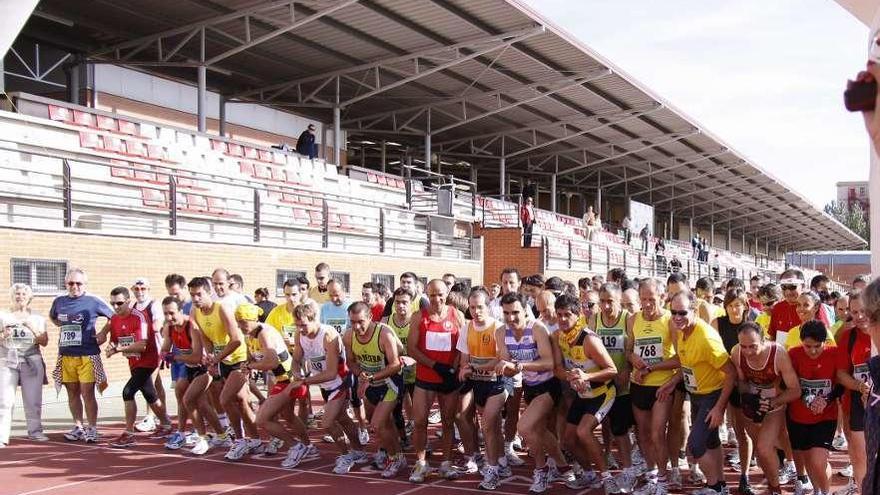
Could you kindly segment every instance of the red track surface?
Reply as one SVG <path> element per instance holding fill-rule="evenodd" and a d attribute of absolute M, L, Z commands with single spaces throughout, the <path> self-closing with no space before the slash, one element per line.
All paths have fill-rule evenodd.
<path fill-rule="evenodd" d="M 379 474 L 365 465 L 356 466 L 349 475 L 336 475 L 331 472 L 336 453 L 331 445 L 321 442 L 316 431 L 314 440 L 322 453 L 321 458 L 301 465 L 296 469 L 280 468 L 281 455 L 276 459 L 258 460 L 250 459 L 235 463 L 223 460 L 224 451 L 213 450 L 203 457 L 192 456 L 182 451 L 165 451 L 160 440 L 148 440 L 145 435 L 131 449 L 112 449 L 106 443 L 120 433 L 121 427 L 102 427 L 101 443 L 94 445 L 66 442 L 60 433 L 50 434 L 51 442 L 41 443 L 15 438 L 10 446 L 0 451 L 0 495 L 49 493 L 60 495 L 86 494 L 141 495 L 205 495 L 227 493 L 245 494 L 290 495 L 307 491 L 308 495 L 354 494 L 363 495 L 463 495 L 462 492 L 484 493 L 476 487 L 480 479 L 476 474 L 452 482 L 433 477 L 420 486 L 407 481 L 408 471 L 391 480 L 383 480 Z M 514 470 L 515 477 L 505 481 L 496 493 L 504 495 L 519 495 L 528 493 L 531 471 L 528 465 Z M 546 493 L 571 495 L 602 494 L 602 489 L 574 492 L 557 483 Z M 726 476 L 732 493 L 736 493 L 737 473 L 727 468 Z M 832 456 L 832 465 L 836 472 L 846 461 L 842 454 Z M 833 491 L 843 486 L 846 480 L 835 474 Z M 436 468 L 440 458 L 435 455 L 430 461 Z M 752 471 L 753 484 L 757 482 L 758 473 L 756 469 Z M 683 493 L 689 493 L 697 487 L 686 485 Z"/>

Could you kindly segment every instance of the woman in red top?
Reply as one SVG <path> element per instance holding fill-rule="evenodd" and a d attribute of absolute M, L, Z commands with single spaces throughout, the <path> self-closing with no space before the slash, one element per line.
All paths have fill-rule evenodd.
<path fill-rule="evenodd" d="M 865 435 L 865 413 L 863 398 L 871 393 L 869 363 L 871 355 L 871 339 L 868 319 L 860 293 L 857 291 L 849 297 L 849 312 L 852 326 L 842 331 L 838 343 L 838 364 L 837 377 L 839 381 L 848 391 L 844 396 L 842 402 L 844 432 L 847 438 L 854 477 L 850 483 L 853 489 L 862 484 L 867 467 Z"/>
<path fill-rule="evenodd" d="M 745 428 L 755 444 L 755 449 L 759 464 L 766 477 L 771 495 L 781 495 L 779 476 L 779 459 L 777 455 L 777 445 L 785 419 L 785 405 L 799 398 L 801 394 L 799 381 L 788 355 L 781 344 L 765 340 L 762 328 L 753 322 L 746 322 L 739 327 L 737 334 L 738 344 L 734 346 L 731 352 L 731 359 L 737 369 L 742 413 L 745 419 Z"/>
<path fill-rule="evenodd" d="M 412 438 L 417 460 L 409 479 L 413 482 L 421 483 L 429 470 L 426 461 L 427 426 L 429 410 L 435 399 L 439 402 L 441 414 L 443 460 L 439 475 L 450 479 L 459 476 L 451 463 L 454 422 L 459 404 L 459 392 L 460 384 L 457 379 L 457 371 L 454 367 L 458 359 L 456 347 L 459 331 L 466 325 L 463 316 L 454 308 L 446 304 L 448 288 L 441 279 L 435 279 L 428 284 L 426 290 L 429 301 L 429 308 L 412 315 L 406 353 L 416 361 L 416 381 L 413 397 L 414 428 Z"/>
<path fill-rule="evenodd" d="M 838 358 L 836 348 L 825 344 L 828 334 L 825 324 L 817 320 L 812 320 L 803 324 L 801 328 L 802 345 L 791 349 L 789 353 L 793 367 L 799 379 L 801 388 L 801 399 L 793 402 L 789 405 L 787 422 L 790 441 L 795 453 L 795 462 L 804 466 L 817 493 L 830 493 L 830 468 L 828 464 L 828 455 L 837 425 L 837 399 L 842 395 L 843 387 L 837 383 Z M 799 476 L 795 483 L 795 493 L 801 493 L 809 489 L 808 482 Z"/>

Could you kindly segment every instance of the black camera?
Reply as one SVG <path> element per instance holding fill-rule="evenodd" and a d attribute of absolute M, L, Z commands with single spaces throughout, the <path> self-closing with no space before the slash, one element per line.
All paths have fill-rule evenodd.
<path fill-rule="evenodd" d="M 844 102 L 847 110 L 853 112 L 869 111 L 875 109 L 877 89 L 877 81 L 868 82 L 860 81 L 848 81 L 847 88 L 844 93 Z M 880 33 L 876 32 L 871 37 L 869 49 L 869 57 L 872 62 L 880 64 L 880 38 L 877 37 Z"/>

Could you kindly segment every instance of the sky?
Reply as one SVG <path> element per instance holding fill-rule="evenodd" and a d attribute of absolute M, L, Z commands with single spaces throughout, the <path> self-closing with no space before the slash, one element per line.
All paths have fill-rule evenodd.
<path fill-rule="evenodd" d="M 833 0 L 577 0 L 524 0 L 527 4 L 586 45 L 735 150 L 819 206 L 836 198 L 835 182 L 851 180 L 867 180 L 869 165 L 868 141 L 860 116 L 844 110 L 842 93 L 847 79 L 852 78 L 865 64 L 868 29 Z"/>

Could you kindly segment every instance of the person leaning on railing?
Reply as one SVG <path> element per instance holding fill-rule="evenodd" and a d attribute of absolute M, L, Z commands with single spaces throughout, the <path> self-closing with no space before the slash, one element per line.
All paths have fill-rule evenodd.
<path fill-rule="evenodd" d="M 520 218 L 522 226 L 523 238 L 523 247 L 531 247 L 532 233 L 533 227 L 535 220 L 535 212 L 533 204 L 533 200 L 531 197 L 527 197 L 520 208 Z"/>

